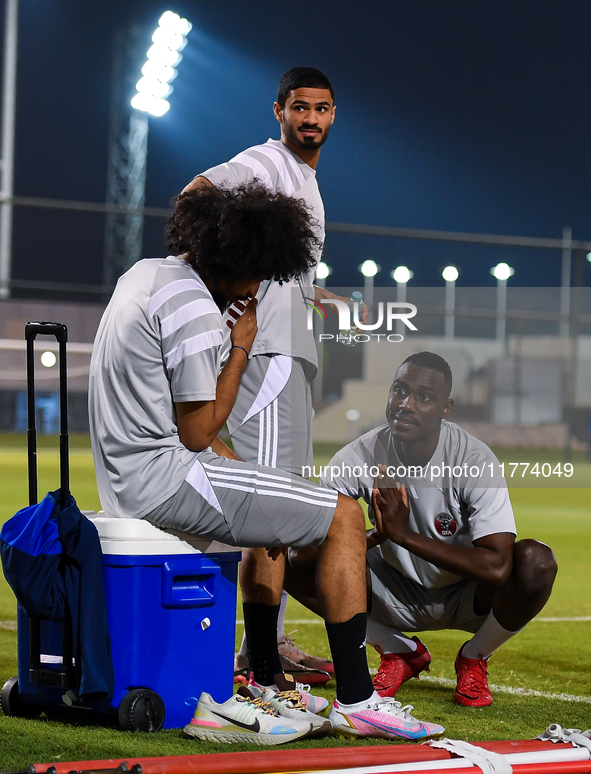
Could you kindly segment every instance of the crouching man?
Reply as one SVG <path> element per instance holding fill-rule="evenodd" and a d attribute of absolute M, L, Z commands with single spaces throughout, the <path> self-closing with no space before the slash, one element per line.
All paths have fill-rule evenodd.
<path fill-rule="evenodd" d="M 100 497 L 107 516 L 144 518 L 161 527 L 177 529 L 237 546 L 260 547 L 317 546 L 316 587 L 334 662 L 338 693 L 328 718 L 337 733 L 349 736 L 420 739 L 444 733 L 441 726 L 417 721 L 393 699 L 383 699 L 375 692 L 368 671 L 365 649 L 366 622 L 365 535 L 362 512 L 355 500 L 277 469 L 239 460 L 217 436 L 232 410 L 257 330 L 255 297 L 260 281 L 273 279 L 282 283 L 310 270 L 316 237 L 304 204 L 254 183 L 229 190 L 209 188 L 181 193 L 169 222 L 169 247 L 178 255 L 140 261 L 121 277 L 99 326 L 91 362 L 89 399 L 92 442 Z M 255 743 L 275 743 L 297 737 L 284 733 L 289 722 L 269 728 L 269 715 L 257 699 L 271 700 L 282 677 L 274 618 L 271 625 L 247 634 L 250 660 L 259 679 L 252 687 L 255 697 L 234 696 L 222 705 L 202 700 L 185 732 L 198 738 L 231 741 L 250 733 Z M 259 552 L 255 586 L 259 605 L 278 606 L 282 587 L 265 552 Z M 221 371 L 222 313 L 229 304 L 242 301 L 243 312 L 234 314 L 229 355 Z M 313 731 L 326 728 L 326 720 L 304 709 L 303 697 L 291 697 Z M 280 710 L 287 698 L 280 695 L 276 708 Z"/>
<path fill-rule="evenodd" d="M 550 547 L 531 538 L 515 542 L 516 526 L 508 491 L 498 460 L 486 445 L 446 418 L 453 407 L 451 371 L 446 361 L 434 353 L 424 352 L 409 356 L 395 373 L 386 408 L 387 423 L 365 434 L 339 451 L 331 460 L 321 482 L 345 495 L 366 500 L 374 527 L 367 535 L 367 560 L 372 602 L 366 640 L 381 654 L 381 665 L 373 683 L 381 696 L 394 696 L 402 683 L 429 667 L 430 655 L 426 645 L 409 633 L 456 628 L 474 634 L 460 649 L 454 665 L 457 673 L 456 702 L 464 706 L 480 707 L 492 704 L 487 671 L 489 657 L 540 612 L 550 595 L 557 569 Z M 314 607 L 313 591 L 308 576 L 312 552 L 292 550 L 286 588 L 303 603 Z"/>

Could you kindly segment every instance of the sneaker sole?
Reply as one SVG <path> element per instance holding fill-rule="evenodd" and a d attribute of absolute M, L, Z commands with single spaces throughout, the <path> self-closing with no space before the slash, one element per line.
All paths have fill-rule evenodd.
<path fill-rule="evenodd" d="M 418 737 L 414 739 L 410 739 L 401 735 L 399 736 L 382 736 L 365 734 L 361 734 L 350 729 L 340 727 L 334 728 L 333 726 L 333 736 L 339 739 L 348 740 L 355 740 L 363 738 L 400 739 L 409 742 L 423 742 L 432 739 L 436 739 L 441 737 L 445 734 L 445 730 L 434 734 Z"/>
<path fill-rule="evenodd" d="M 455 694 L 455 701 L 457 705 L 467 707 L 484 707 L 492 705 L 494 699 L 470 699 L 461 695 Z"/>
<path fill-rule="evenodd" d="M 277 735 L 279 734 L 228 732 L 218 729 L 208 729 L 198 728 L 192 725 L 188 725 L 182 730 L 185 735 L 204 741 L 212 741 L 222 743 L 241 743 L 270 746 L 277 745 L 294 741 L 309 735 L 309 731 L 304 730 L 289 734 Z"/>

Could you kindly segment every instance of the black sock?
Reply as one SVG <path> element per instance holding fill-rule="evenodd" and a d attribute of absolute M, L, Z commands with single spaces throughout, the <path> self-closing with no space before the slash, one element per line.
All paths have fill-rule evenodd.
<path fill-rule="evenodd" d="M 249 666 L 249 670 L 253 673 L 255 682 L 268 687 L 274 683 L 274 675 L 283 672 L 277 646 L 277 624 L 280 605 L 269 605 L 257 603 L 243 603 L 244 620 Z"/>
<path fill-rule="evenodd" d="M 337 701 L 347 704 L 357 703 L 369 698 L 373 693 L 374 689 L 367 665 L 366 644 L 367 613 L 359 613 L 348 621 L 340 623 L 333 623 L 325 622 L 326 629 L 332 656 L 337 684 Z"/>

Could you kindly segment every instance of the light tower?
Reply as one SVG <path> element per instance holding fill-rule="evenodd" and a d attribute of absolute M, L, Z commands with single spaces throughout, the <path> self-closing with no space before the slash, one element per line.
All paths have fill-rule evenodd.
<path fill-rule="evenodd" d="M 160 19 L 139 78 L 143 36 L 137 28 L 117 34 L 115 41 L 107 179 L 107 203 L 121 210 L 107 214 L 106 219 L 103 276 L 104 286 L 113 287 L 119 276 L 141 257 L 143 237 L 143 210 L 145 202 L 145 193 L 149 115 L 160 118 L 171 107 L 166 98 L 172 91 L 171 83 L 177 75 L 176 67 L 182 59 L 181 53 L 192 24 L 171 11 L 166 11 Z"/>

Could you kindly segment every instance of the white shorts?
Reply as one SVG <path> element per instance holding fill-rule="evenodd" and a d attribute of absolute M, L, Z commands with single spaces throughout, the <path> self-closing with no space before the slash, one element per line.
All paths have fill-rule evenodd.
<path fill-rule="evenodd" d="M 228 426 L 235 452 L 244 460 L 281 469 L 301 476 L 303 467 L 312 465 L 312 404 L 310 383 L 307 378 L 305 361 L 282 355 L 257 355 L 250 360 L 243 374 L 236 401 L 228 421 Z"/>
<path fill-rule="evenodd" d="M 372 605 L 370 618 L 376 622 L 408 632 L 451 629 L 456 629 L 475 633 L 479 629 L 487 616 L 474 614 L 474 597 L 478 582 L 474 580 L 465 580 L 445 587 L 429 589 L 408 578 L 385 561 L 378 549 L 374 548 L 367 552 L 367 562 L 370 570 L 372 591 Z"/>
<path fill-rule="evenodd" d="M 144 518 L 160 527 L 189 533 L 239 547 L 306 546 L 320 546 L 325 539 L 336 508 L 338 493 L 281 470 L 257 464 L 227 459 L 207 450 L 199 453 L 189 475 L 176 493 Z"/>

